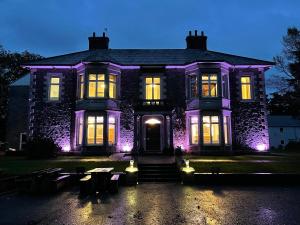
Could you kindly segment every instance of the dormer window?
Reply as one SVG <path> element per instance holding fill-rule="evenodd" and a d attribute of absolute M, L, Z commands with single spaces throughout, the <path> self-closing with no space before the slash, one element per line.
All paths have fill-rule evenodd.
<path fill-rule="evenodd" d="M 145 80 L 145 99 L 148 100 L 160 100 L 161 96 L 160 90 L 161 92 L 160 83 L 160 77 L 146 77 Z"/>
<path fill-rule="evenodd" d="M 217 75 L 215 74 L 203 74 L 202 77 L 202 97 L 217 97 L 218 94 L 217 89 L 217 84 L 218 80 L 217 79 Z"/>
<path fill-rule="evenodd" d="M 105 95 L 105 75 L 103 74 L 89 74 L 88 85 L 88 97 L 91 98 L 103 98 Z"/>
<path fill-rule="evenodd" d="M 49 100 L 52 101 L 58 101 L 60 96 L 60 78 L 58 77 L 52 77 L 50 78 L 49 91 Z"/>

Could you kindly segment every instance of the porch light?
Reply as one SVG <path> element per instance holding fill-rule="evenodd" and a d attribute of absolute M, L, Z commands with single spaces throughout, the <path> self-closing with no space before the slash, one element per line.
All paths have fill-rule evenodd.
<path fill-rule="evenodd" d="M 146 124 L 155 125 L 153 124 L 158 124 L 162 123 L 158 120 L 154 118 L 152 118 L 148 120 L 144 123 Z"/>

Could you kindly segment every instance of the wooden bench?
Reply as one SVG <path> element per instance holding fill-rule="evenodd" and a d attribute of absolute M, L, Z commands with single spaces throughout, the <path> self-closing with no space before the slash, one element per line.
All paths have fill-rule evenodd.
<path fill-rule="evenodd" d="M 110 180 L 110 184 L 109 191 L 112 193 L 117 193 L 118 191 L 119 181 L 120 175 L 118 174 L 116 174 L 112 176 Z"/>
<path fill-rule="evenodd" d="M 90 193 L 91 193 L 92 183 L 91 175 L 88 175 L 80 179 L 80 195 L 86 195 Z"/>
<path fill-rule="evenodd" d="M 71 175 L 61 175 L 51 181 L 51 187 L 52 191 L 56 192 L 60 190 L 69 184 L 70 176 Z"/>

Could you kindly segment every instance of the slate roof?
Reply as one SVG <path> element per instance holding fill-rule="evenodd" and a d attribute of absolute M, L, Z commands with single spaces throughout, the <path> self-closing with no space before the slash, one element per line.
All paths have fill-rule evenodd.
<path fill-rule="evenodd" d="M 121 65 L 184 65 L 196 62 L 226 62 L 233 65 L 273 65 L 273 62 L 239 56 L 212 51 L 206 51 L 195 49 L 99 49 L 95 50 L 88 50 L 69 54 L 46 58 L 44 59 L 26 64 L 27 65 L 58 65 L 75 65 L 81 62 L 109 62 Z"/>
<path fill-rule="evenodd" d="M 269 115 L 268 117 L 268 121 L 269 127 L 300 127 L 300 119 L 295 118 L 295 117 L 284 115 Z"/>
<path fill-rule="evenodd" d="M 17 80 L 10 84 L 10 86 L 29 86 L 30 84 L 30 73 L 26 74 Z"/>

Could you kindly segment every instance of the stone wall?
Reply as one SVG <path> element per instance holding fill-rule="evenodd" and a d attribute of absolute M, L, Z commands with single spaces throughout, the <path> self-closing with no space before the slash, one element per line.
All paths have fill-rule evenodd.
<path fill-rule="evenodd" d="M 76 70 L 53 70 L 49 71 L 44 69 L 41 69 L 36 71 L 32 71 L 31 77 L 30 110 L 30 114 L 29 133 L 31 137 L 39 136 L 51 138 L 64 150 L 70 150 L 72 145 L 74 125 L 76 91 Z M 47 73 L 58 74 L 61 78 L 60 101 L 48 101 L 49 74 Z"/>
<path fill-rule="evenodd" d="M 267 118 L 266 102 L 264 80 L 264 72 L 257 69 L 248 69 L 246 70 L 234 70 L 230 71 L 230 89 L 231 93 L 232 121 L 232 127 L 233 145 L 235 150 L 239 150 L 239 148 L 248 148 L 256 150 L 265 150 L 269 148 L 269 140 Z M 241 92 L 240 87 L 240 76 L 244 74 L 250 74 L 252 78 L 253 97 L 253 101 L 242 101 L 240 96 Z"/>

